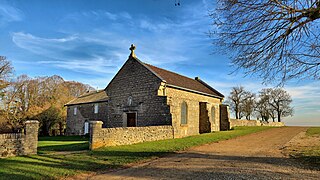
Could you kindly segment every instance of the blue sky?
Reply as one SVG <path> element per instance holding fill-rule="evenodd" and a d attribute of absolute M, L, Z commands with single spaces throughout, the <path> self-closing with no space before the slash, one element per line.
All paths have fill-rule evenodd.
<path fill-rule="evenodd" d="M 267 86 L 261 84 L 262 80 L 254 77 L 244 77 L 243 73 L 229 74 L 234 70 L 230 65 L 230 61 L 224 54 L 213 54 L 215 46 L 207 35 L 208 31 L 212 28 L 210 19 L 207 14 L 209 10 L 213 10 L 213 5 L 208 1 L 181 0 L 181 6 L 175 6 L 175 0 L 125 0 L 113 1 L 102 0 L 88 1 L 72 0 L 38 1 L 30 0 L 8 1 L 0 0 L 0 54 L 5 56 L 12 61 L 16 75 L 25 74 L 32 76 L 47 76 L 57 74 L 68 80 L 73 80 L 88 84 L 99 89 L 104 88 L 126 60 L 130 52 L 128 49 L 133 42 L 136 46 L 136 56 L 143 61 L 191 77 L 199 77 L 227 96 L 232 86 L 243 85 L 246 89 L 256 92 Z M 300 80 L 294 80 L 287 83 L 285 88 L 293 97 L 293 105 L 295 109 L 295 115 L 284 120 L 289 125 L 320 125 L 320 81 Z M 269 84 L 269 88 L 277 84 Z"/>

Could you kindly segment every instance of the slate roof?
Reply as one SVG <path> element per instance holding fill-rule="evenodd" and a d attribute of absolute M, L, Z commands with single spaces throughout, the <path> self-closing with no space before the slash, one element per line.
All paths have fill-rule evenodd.
<path fill-rule="evenodd" d="M 100 90 L 96 91 L 91 91 L 84 94 L 83 94 L 77 98 L 71 101 L 66 104 L 65 105 L 65 106 L 69 106 L 73 105 L 82 104 L 91 103 L 104 102 L 108 100 L 108 97 L 105 91 L 103 90 Z"/>
<path fill-rule="evenodd" d="M 194 79 L 175 73 L 161 68 L 159 68 L 149 64 L 143 63 L 143 64 L 160 78 L 166 81 L 168 85 L 172 85 L 183 88 L 203 93 L 215 96 L 216 97 L 222 98 L 225 96 L 219 92 L 198 78 Z"/>

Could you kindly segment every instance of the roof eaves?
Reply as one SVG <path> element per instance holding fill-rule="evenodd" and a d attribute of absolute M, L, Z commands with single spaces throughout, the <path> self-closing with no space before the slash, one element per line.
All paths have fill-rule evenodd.
<path fill-rule="evenodd" d="M 218 94 L 219 96 L 224 97 L 226 97 L 224 95 L 209 85 L 205 82 L 200 79 L 201 78 L 196 77 L 195 80 L 199 82 L 203 85 L 205 86 L 212 91 Z"/>
<path fill-rule="evenodd" d="M 108 100 L 99 100 L 95 101 L 86 102 L 76 103 L 68 103 L 63 106 L 71 106 L 75 105 L 88 104 L 95 103 L 108 102 Z"/>
<path fill-rule="evenodd" d="M 225 97 L 223 96 L 218 96 L 202 92 L 186 88 L 170 84 L 166 84 L 167 87 L 170 87 L 186 91 L 195 93 L 207 96 L 214 97 L 219 99 L 223 99 Z"/>

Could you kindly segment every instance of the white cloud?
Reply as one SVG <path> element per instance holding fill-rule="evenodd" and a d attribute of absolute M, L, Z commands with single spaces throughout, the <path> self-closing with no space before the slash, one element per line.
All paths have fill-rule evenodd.
<path fill-rule="evenodd" d="M 307 84 L 301 85 L 288 86 L 286 89 L 289 93 L 297 99 L 315 98 L 319 98 L 320 100 L 320 90 L 319 92 L 320 82 L 318 81 L 315 82 Z"/>
<path fill-rule="evenodd" d="M 73 35 L 62 38 L 43 38 L 32 35 L 25 33 L 20 32 L 16 33 L 13 33 L 12 38 L 13 42 L 19 47 L 27 50 L 31 52 L 39 55 L 46 58 L 40 58 L 46 60 L 39 60 L 35 63 L 49 65 L 60 68 L 66 69 L 77 72 L 82 72 L 91 74 L 104 73 L 106 74 L 115 72 L 119 65 L 119 62 L 123 61 L 124 56 L 123 55 L 116 46 L 111 46 L 110 43 L 104 43 L 104 41 L 96 41 L 93 39 L 88 38 L 88 39 Z"/>
<path fill-rule="evenodd" d="M 132 19 L 131 15 L 130 14 L 126 12 L 112 13 L 108 11 L 102 10 L 94 10 L 90 11 L 86 11 L 71 13 L 64 17 L 61 21 L 64 22 L 62 21 L 71 22 L 69 21 L 78 22 L 90 20 L 109 20 L 113 21 L 122 20 L 128 20 Z"/>
<path fill-rule="evenodd" d="M 72 24 L 76 27 L 72 22 L 77 22 L 81 25 L 85 21 L 100 21 L 104 18 L 109 19 L 105 22 L 111 24 L 102 28 L 91 29 L 87 29 L 80 33 L 78 29 L 71 32 L 67 32 L 67 37 L 57 38 L 43 38 L 27 33 L 19 32 L 13 33 L 12 38 L 13 42 L 19 47 L 27 50 L 33 53 L 49 58 L 48 60 L 41 60 L 40 64 L 47 64 L 51 63 L 56 67 L 77 71 L 86 69 L 99 73 L 103 71 L 103 67 L 99 68 L 94 68 L 90 66 L 86 66 L 84 61 L 95 62 L 101 62 L 101 58 L 105 62 L 109 62 L 117 67 L 121 66 L 126 59 L 129 53 L 128 49 L 131 43 L 137 44 L 136 54 L 140 60 L 156 65 L 167 64 L 176 64 L 174 63 L 193 61 L 189 58 L 191 53 L 201 53 L 201 50 L 194 51 L 195 47 L 205 47 L 210 46 L 204 33 L 197 37 L 186 36 L 185 33 L 188 32 L 193 34 L 198 31 L 200 27 L 198 23 L 203 21 L 200 16 L 200 19 L 195 18 L 189 19 L 190 23 L 180 23 L 174 22 L 165 18 L 160 18 L 157 20 L 151 21 L 147 18 L 143 16 L 139 16 L 133 21 L 131 16 L 128 12 L 112 13 L 105 11 L 89 11 L 87 12 L 74 13 L 67 16 L 63 21 L 68 24 Z M 99 46 L 96 50 L 89 48 L 84 48 L 84 46 Z M 132 22 L 141 22 L 139 28 Z M 71 69 L 69 65 L 73 65 L 78 68 Z M 150 32 L 140 33 L 141 30 L 147 30 Z M 189 8 L 185 13 L 189 13 L 192 8 Z M 204 41 L 198 41 L 204 37 Z M 114 22 L 118 20 L 122 23 Z M 77 55 L 77 53 L 81 54 L 84 56 Z M 109 69 L 105 71 L 112 72 Z"/>
<path fill-rule="evenodd" d="M 45 64 L 55 66 L 61 68 L 67 69 L 72 71 L 79 72 L 83 73 L 83 72 L 91 74 L 94 73 L 104 73 L 115 74 L 116 72 L 117 66 L 107 66 L 105 60 L 101 58 L 97 58 L 99 59 L 94 59 L 90 61 L 73 60 L 69 61 L 39 61 L 36 63 L 41 64 Z"/>
<path fill-rule="evenodd" d="M 21 10 L 3 2 L 0 2 L 0 26 L 5 25 L 7 23 L 16 21 L 20 21 L 24 19 L 24 15 L 22 11 Z"/>

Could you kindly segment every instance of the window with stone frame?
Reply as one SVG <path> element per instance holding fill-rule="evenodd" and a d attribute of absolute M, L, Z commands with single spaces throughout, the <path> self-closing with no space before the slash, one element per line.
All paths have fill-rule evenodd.
<path fill-rule="evenodd" d="M 187 124 L 188 116 L 188 107 L 186 102 L 182 102 L 181 107 L 181 122 L 182 126 L 183 124 Z"/>
<path fill-rule="evenodd" d="M 76 115 L 77 115 L 77 107 L 74 107 L 73 110 L 73 114 Z"/>
<path fill-rule="evenodd" d="M 211 107 L 211 119 L 214 124 L 215 122 L 215 107 Z"/>
<path fill-rule="evenodd" d="M 97 114 L 99 110 L 99 104 L 97 103 L 95 104 L 94 105 L 94 113 Z"/>

